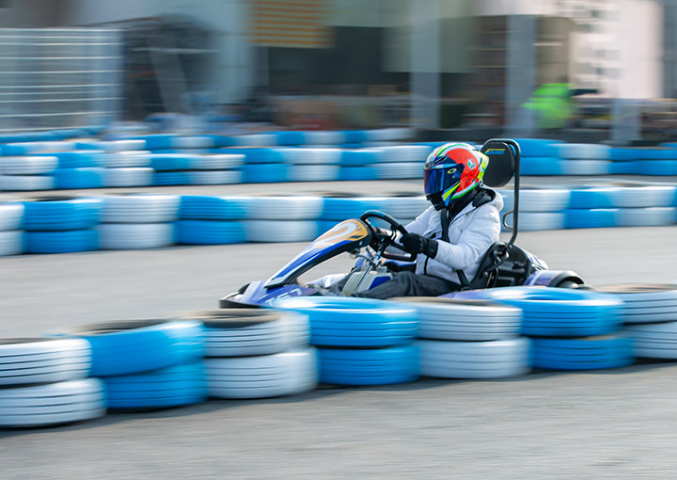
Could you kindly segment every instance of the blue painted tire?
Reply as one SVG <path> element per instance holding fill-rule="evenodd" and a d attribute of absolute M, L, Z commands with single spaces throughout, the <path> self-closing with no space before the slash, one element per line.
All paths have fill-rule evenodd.
<path fill-rule="evenodd" d="M 252 199 L 248 197 L 222 196 L 212 196 L 182 195 L 179 214 L 180 219 L 185 220 L 240 220 L 248 218 L 250 212 L 252 207 Z"/>
<path fill-rule="evenodd" d="M 87 168 L 102 167 L 105 159 L 103 151 L 88 150 L 86 151 L 73 151 L 38 154 L 41 155 L 58 158 L 58 169 Z"/>
<path fill-rule="evenodd" d="M 81 189 L 98 188 L 103 187 L 104 181 L 104 177 L 106 170 L 103 168 L 94 167 L 92 168 L 72 168 L 58 169 L 52 172 L 56 182 L 56 189 Z"/>
<path fill-rule="evenodd" d="M 170 153 L 162 154 L 155 153 L 151 155 L 151 165 L 154 170 L 158 172 L 180 171 L 192 169 L 194 164 L 199 156 L 197 155 L 191 155 Z"/>
<path fill-rule="evenodd" d="M 552 370 L 584 370 L 618 368 L 634 364 L 635 356 L 633 352 L 633 339 L 629 336 L 609 335 L 601 337 L 592 337 L 577 339 L 558 339 L 536 338 L 532 339 L 533 351 L 533 366 L 536 368 Z"/>
<path fill-rule="evenodd" d="M 521 334 L 531 336 L 558 337 L 580 337 L 610 334 L 618 330 L 622 324 L 623 302 L 614 296 L 590 291 L 543 287 L 507 287 L 503 288 L 460 292 L 450 295 L 455 299 L 486 299 L 518 307 L 523 310 L 523 320 Z"/>
<path fill-rule="evenodd" d="M 83 230 L 53 231 L 28 231 L 25 235 L 25 249 L 26 253 L 44 254 L 51 253 L 70 253 L 100 250 L 98 230 L 92 229 L 85 229 Z"/>
<path fill-rule="evenodd" d="M 288 181 L 288 175 L 289 165 L 283 164 L 257 164 L 252 164 L 242 165 L 243 179 L 243 183 L 276 183 Z"/>
<path fill-rule="evenodd" d="M 343 131 L 344 137 L 346 143 L 365 143 L 368 139 L 368 132 L 363 130 L 351 130 L 347 131 Z"/>
<path fill-rule="evenodd" d="M 205 369 L 202 361 L 193 363 L 174 366 L 138 374 L 104 377 L 108 399 L 108 405 L 110 409 L 137 409 L 166 408 L 197 404 L 206 401 L 208 397 L 208 390 Z"/>
<path fill-rule="evenodd" d="M 405 346 L 376 349 L 348 349 L 318 348 L 320 382 L 327 384 L 360 386 L 408 383 L 417 380 L 420 374 L 420 356 L 419 347 L 414 345 L 403 345 Z"/>
<path fill-rule="evenodd" d="M 44 231 L 77 230 L 92 228 L 99 223 L 103 208 L 103 200 L 98 198 L 84 197 L 80 198 L 60 196 L 53 196 L 49 197 L 39 197 L 31 201 L 23 201 L 25 209 L 23 222 L 24 228 L 28 231 Z"/>
<path fill-rule="evenodd" d="M 608 209 L 614 207 L 613 198 L 614 189 L 607 187 L 592 187 L 588 188 L 582 188 L 572 189 L 571 192 L 569 207 L 571 209 L 583 209 L 587 210 L 596 209 Z"/>
<path fill-rule="evenodd" d="M 125 320 L 98 323 L 80 326 L 66 331 L 65 335 L 86 339 L 90 342 L 92 349 L 92 368 L 91 375 L 97 377 L 124 375 L 160 369 L 173 366 L 195 362 L 205 356 L 204 328 L 201 322 L 193 321 L 145 320 Z"/>
<path fill-rule="evenodd" d="M 279 308 L 297 311 L 308 316 L 310 321 L 311 335 L 310 344 L 318 346 L 355 347 L 386 347 L 408 344 L 417 336 L 419 323 L 416 309 L 406 305 L 378 300 L 355 298 L 327 297 L 305 297 L 283 300 L 274 305 Z"/>
<path fill-rule="evenodd" d="M 568 209 L 566 212 L 566 220 L 565 224 L 567 229 L 588 228 L 609 228 L 618 226 L 618 209 Z"/>
<path fill-rule="evenodd" d="M 561 141 L 548 139 L 516 139 L 520 147 L 522 157 L 559 157 L 559 151 L 557 145 L 562 143 Z"/>
<path fill-rule="evenodd" d="M 372 166 L 342 166 L 339 172 L 338 181 L 369 181 L 378 179 L 379 170 Z"/>
<path fill-rule="evenodd" d="M 177 222 L 177 238 L 176 243 L 190 245 L 210 245 L 237 244 L 246 242 L 246 234 L 243 222 L 233 221 L 205 220 L 181 220 Z"/>
<path fill-rule="evenodd" d="M 189 172 L 183 171 L 163 171 L 161 172 L 155 171 L 153 175 L 153 184 L 159 186 L 167 186 L 190 185 L 190 177 Z"/>
<path fill-rule="evenodd" d="M 245 163 L 249 165 L 256 164 L 262 164 L 267 165 L 285 163 L 285 157 L 281 151 L 275 148 L 231 148 L 225 149 L 222 153 L 245 155 Z"/>
<path fill-rule="evenodd" d="M 366 210 L 377 210 L 382 211 L 387 210 L 389 198 L 383 197 L 349 197 L 339 198 L 325 197 L 322 215 L 322 220 L 340 221 L 352 218 L 359 218 Z"/>
<path fill-rule="evenodd" d="M 360 149 L 358 150 L 343 150 L 340 162 L 340 165 L 344 167 L 362 167 L 373 164 L 379 163 L 383 154 L 383 150 L 379 149 Z"/>
<path fill-rule="evenodd" d="M 555 176 L 563 174 L 562 160 L 556 157 L 524 157 L 521 161 L 521 174 L 525 176 Z"/>

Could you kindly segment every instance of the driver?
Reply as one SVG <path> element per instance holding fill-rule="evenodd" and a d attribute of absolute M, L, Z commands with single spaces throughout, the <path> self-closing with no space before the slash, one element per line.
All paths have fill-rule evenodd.
<path fill-rule="evenodd" d="M 404 296 L 437 296 L 461 289 L 459 271 L 470 281 L 474 278 L 482 258 L 491 245 L 498 241 L 501 228 L 500 214 L 503 204 L 500 194 L 483 186 L 482 181 L 489 158 L 470 145 L 461 143 L 450 143 L 437 148 L 428 156 L 424 168 L 424 187 L 426 198 L 433 204 L 404 228 L 409 232 L 401 237 L 400 242 L 406 252 L 417 255 L 415 272 L 400 272 L 392 279 L 370 290 L 352 294 L 356 297 L 382 299 Z"/>

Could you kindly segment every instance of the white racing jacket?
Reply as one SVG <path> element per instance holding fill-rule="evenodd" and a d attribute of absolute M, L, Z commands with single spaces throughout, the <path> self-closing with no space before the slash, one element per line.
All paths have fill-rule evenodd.
<path fill-rule="evenodd" d="M 417 256 L 416 273 L 430 275 L 446 279 L 461 284 L 456 271 L 460 270 L 464 271 L 469 281 L 473 280 L 483 256 L 491 245 L 498 241 L 501 228 L 500 217 L 500 212 L 503 206 L 503 200 L 499 193 L 495 191 L 495 199 L 478 207 L 473 207 L 472 202 L 450 221 L 448 230 L 449 236 L 449 243 L 442 240 L 441 212 L 436 210 L 431 206 L 405 227 L 408 232 L 416 233 L 428 238 L 436 239 L 438 243 L 437 256 L 433 259 L 421 254 Z"/>

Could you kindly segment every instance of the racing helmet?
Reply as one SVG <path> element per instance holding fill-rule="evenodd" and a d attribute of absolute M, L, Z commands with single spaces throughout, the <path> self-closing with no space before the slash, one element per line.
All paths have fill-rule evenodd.
<path fill-rule="evenodd" d="M 488 157 L 470 145 L 462 143 L 449 143 L 434 149 L 427 158 L 424 168 L 424 190 L 426 197 L 437 210 L 447 208 L 464 198 L 481 184 L 489 159 Z"/>

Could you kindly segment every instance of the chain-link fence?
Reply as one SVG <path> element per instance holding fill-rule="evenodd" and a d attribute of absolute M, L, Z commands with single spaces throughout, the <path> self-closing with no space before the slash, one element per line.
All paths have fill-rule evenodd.
<path fill-rule="evenodd" d="M 68 28 L 50 28 L 46 29 L 0 29 L 0 57 L 3 67 L 0 71 L 0 132 L 84 127 L 104 124 L 118 118 L 122 97 L 122 77 L 123 63 L 120 32 L 116 29 Z"/>

